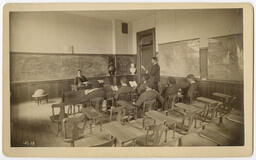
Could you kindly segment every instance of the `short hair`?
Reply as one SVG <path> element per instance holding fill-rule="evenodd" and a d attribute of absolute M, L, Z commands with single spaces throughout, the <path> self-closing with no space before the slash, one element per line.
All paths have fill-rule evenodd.
<path fill-rule="evenodd" d="M 167 84 L 176 84 L 176 79 L 172 77 L 169 77 L 167 81 Z"/>
<path fill-rule="evenodd" d="M 82 72 L 79 68 L 77 71 L 78 72 Z"/>
<path fill-rule="evenodd" d="M 127 83 L 127 78 L 126 77 L 122 77 L 120 80 L 121 83 Z"/>
<path fill-rule="evenodd" d="M 153 60 L 158 61 L 157 57 L 152 57 Z"/>
<path fill-rule="evenodd" d="M 188 74 L 186 78 L 188 78 L 194 80 L 196 79 L 194 75 L 192 74 Z"/>

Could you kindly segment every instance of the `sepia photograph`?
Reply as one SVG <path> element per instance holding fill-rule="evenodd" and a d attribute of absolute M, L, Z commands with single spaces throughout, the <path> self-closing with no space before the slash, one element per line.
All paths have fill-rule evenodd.
<path fill-rule="evenodd" d="M 4 99 L 9 102 L 8 110 L 3 112 L 4 116 L 3 123 L 7 120 L 8 138 L 6 145 L 13 149 L 53 148 L 57 150 L 64 147 L 67 151 L 73 148 L 77 149 L 81 148 L 106 149 L 125 148 L 138 150 L 143 148 L 145 153 L 149 149 L 170 150 L 182 148 L 190 149 L 207 148 L 211 147 L 221 150 L 228 146 L 232 148 L 250 146 L 252 142 L 247 143 L 245 138 L 252 138 L 247 127 L 252 128 L 251 119 L 245 123 L 246 114 L 252 114 L 252 99 L 245 101 L 245 97 L 252 96 L 251 92 L 245 96 L 245 82 L 252 89 L 252 79 L 245 77 L 245 72 L 252 75 L 252 68 L 245 69 L 246 63 L 251 64 L 252 58 L 245 62 L 245 56 L 252 57 L 252 50 L 246 48 L 245 37 L 246 33 L 245 13 L 250 6 L 228 5 L 222 7 L 150 8 L 115 7 L 111 9 L 104 9 L 104 5 L 100 8 L 81 7 L 76 10 L 65 6 L 62 11 L 59 7 L 55 10 L 49 8 L 41 10 L 37 8 L 28 10 L 20 5 L 17 10 L 9 9 L 5 15 L 8 19 L 5 24 L 7 28 L 7 62 L 5 88 L 8 94 Z M 247 43 L 252 45 L 251 38 Z"/>

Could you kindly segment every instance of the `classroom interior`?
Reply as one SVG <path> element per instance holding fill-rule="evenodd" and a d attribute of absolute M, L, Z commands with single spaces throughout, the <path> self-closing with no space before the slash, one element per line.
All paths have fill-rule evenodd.
<path fill-rule="evenodd" d="M 128 10 L 94 11 L 59 11 L 15 12 L 10 13 L 10 95 L 11 147 L 142 147 L 149 146 L 153 147 L 162 146 L 170 147 L 189 146 L 244 146 L 244 127 L 243 112 L 245 108 L 243 101 L 244 96 L 243 69 L 243 9 L 172 9 L 170 10 Z M 158 93 L 161 95 L 166 86 L 170 77 L 174 77 L 178 91 L 174 97 L 167 96 L 163 105 L 155 99 L 145 101 L 141 106 L 134 105 L 141 94 L 137 89 L 143 82 L 146 68 L 150 70 L 152 57 L 157 57 L 160 68 L 160 81 L 158 85 Z M 132 91 L 122 98 L 115 98 L 116 91 L 113 85 L 120 89 L 122 77 L 126 79 L 129 87 L 131 81 L 135 81 L 137 86 L 132 86 Z M 96 87 L 104 90 L 107 83 L 112 86 L 113 96 L 89 97 L 86 91 L 93 90 L 96 82 Z M 186 77 L 192 73 L 198 86 L 193 98 L 188 100 L 186 95 L 189 88 Z M 79 69 L 89 81 L 81 89 L 73 83 Z M 130 68 L 133 63 L 136 69 L 135 74 Z"/>

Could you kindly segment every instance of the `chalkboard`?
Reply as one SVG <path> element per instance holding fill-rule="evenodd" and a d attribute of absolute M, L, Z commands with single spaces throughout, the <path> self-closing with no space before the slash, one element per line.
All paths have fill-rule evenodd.
<path fill-rule="evenodd" d="M 187 40 L 175 42 L 171 42 L 159 45 L 159 52 L 158 56 L 160 68 L 160 74 L 164 76 L 184 77 L 188 75 L 189 74 L 193 74 L 197 77 L 200 77 L 199 53 L 199 48 L 200 42 L 199 44 L 199 39 L 194 39 L 192 40 Z"/>
<path fill-rule="evenodd" d="M 47 54 L 48 55 L 38 54 L 31 54 L 15 53 L 11 53 L 10 57 L 11 81 L 14 82 L 20 81 L 24 82 L 31 81 L 57 80 L 62 79 L 71 79 L 75 77 L 78 69 L 81 69 L 83 73 L 86 77 L 101 76 L 108 75 L 108 60 L 109 56 L 105 55 L 56 55 L 58 54 L 53 55 Z"/>
<path fill-rule="evenodd" d="M 211 38 L 208 41 L 208 79 L 221 80 L 243 81 L 243 36 L 242 34 L 239 34 L 235 35 L 231 35 L 219 37 Z"/>
<path fill-rule="evenodd" d="M 136 66 L 136 55 L 116 55 L 116 74 L 118 75 L 127 74 L 131 74 L 130 71 L 131 62 L 132 64 L 133 62 Z"/>

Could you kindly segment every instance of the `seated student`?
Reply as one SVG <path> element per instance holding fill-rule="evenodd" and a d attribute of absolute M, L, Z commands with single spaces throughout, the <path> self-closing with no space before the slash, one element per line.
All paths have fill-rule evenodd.
<path fill-rule="evenodd" d="M 107 99 L 113 97 L 114 97 L 114 92 L 112 88 L 112 85 L 109 78 L 107 76 L 104 80 L 104 84 L 103 87 L 105 91 L 105 94 Z"/>
<path fill-rule="evenodd" d="M 150 81 L 147 81 L 146 85 L 146 89 L 138 98 L 138 99 L 135 104 L 137 107 L 141 107 L 144 102 L 147 101 L 155 99 L 159 101 L 161 104 L 162 105 L 163 105 L 164 101 L 163 97 L 155 90 L 152 88 L 154 87 L 154 83 L 153 82 L 149 80 Z"/>
<path fill-rule="evenodd" d="M 169 96 L 176 95 L 178 93 L 178 89 L 177 87 L 175 78 L 171 77 L 169 77 L 167 81 L 167 84 L 166 89 L 165 87 L 162 93 L 162 95 L 165 99 Z"/>
<path fill-rule="evenodd" d="M 141 84 L 140 82 L 138 89 L 137 87 L 138 94 L 142 94 L 146 89 L 146 84 L 149 78 L 149 76 L 150 75 L 146 74 L 142 76 L 142 79 Z"/>
<path fill-rule="evenodd" d="M 82 75 L 82 71 L 80 70 L 77 71 L 77 76 L 75 77 L 74 84 L 78 86 L 82 86 L 84 82 L 87 82 L 88 81 L 86 77 Z"/>
<path fill-rule="evenodd" d="M 188 74 L 186 78 L 189 84 L 189 85 L 186 97 L 188 102 L 188 103 L 192 103 L 192 102 L 198 95 L 198 84 L 197 84 L 195 76 L 192 74 Z"/>
<path fill-rule="evenodd" d="M 127 85 L 127 79 L 124 77 L 122 77 L 120 81 L 121 82 L 121 86 L 117 91 L 114 97 L 117 101 L 118 100 L 121 93 L 122 94 L 127 94 L 125 93 L 130 94 L 132 92 L 132 88 L 131 87 Z"/>
<path fill-rule="evenodd" d="M 162 96 L 164 97 L 165 103 L 164 105 L 166 109 L 167 108 L 169 107 L 166 105 L 171 105 L 167 103 L 170 102 L 172 102 L 174 96 L 178 94 L 178 87 L 177 87 L 175 78 L 171 77 L 169 77 L 167 81 L 167 85 L 166 88 L 163 89 Z M 167 99 L 170 98 L 172 99 Z"/>

